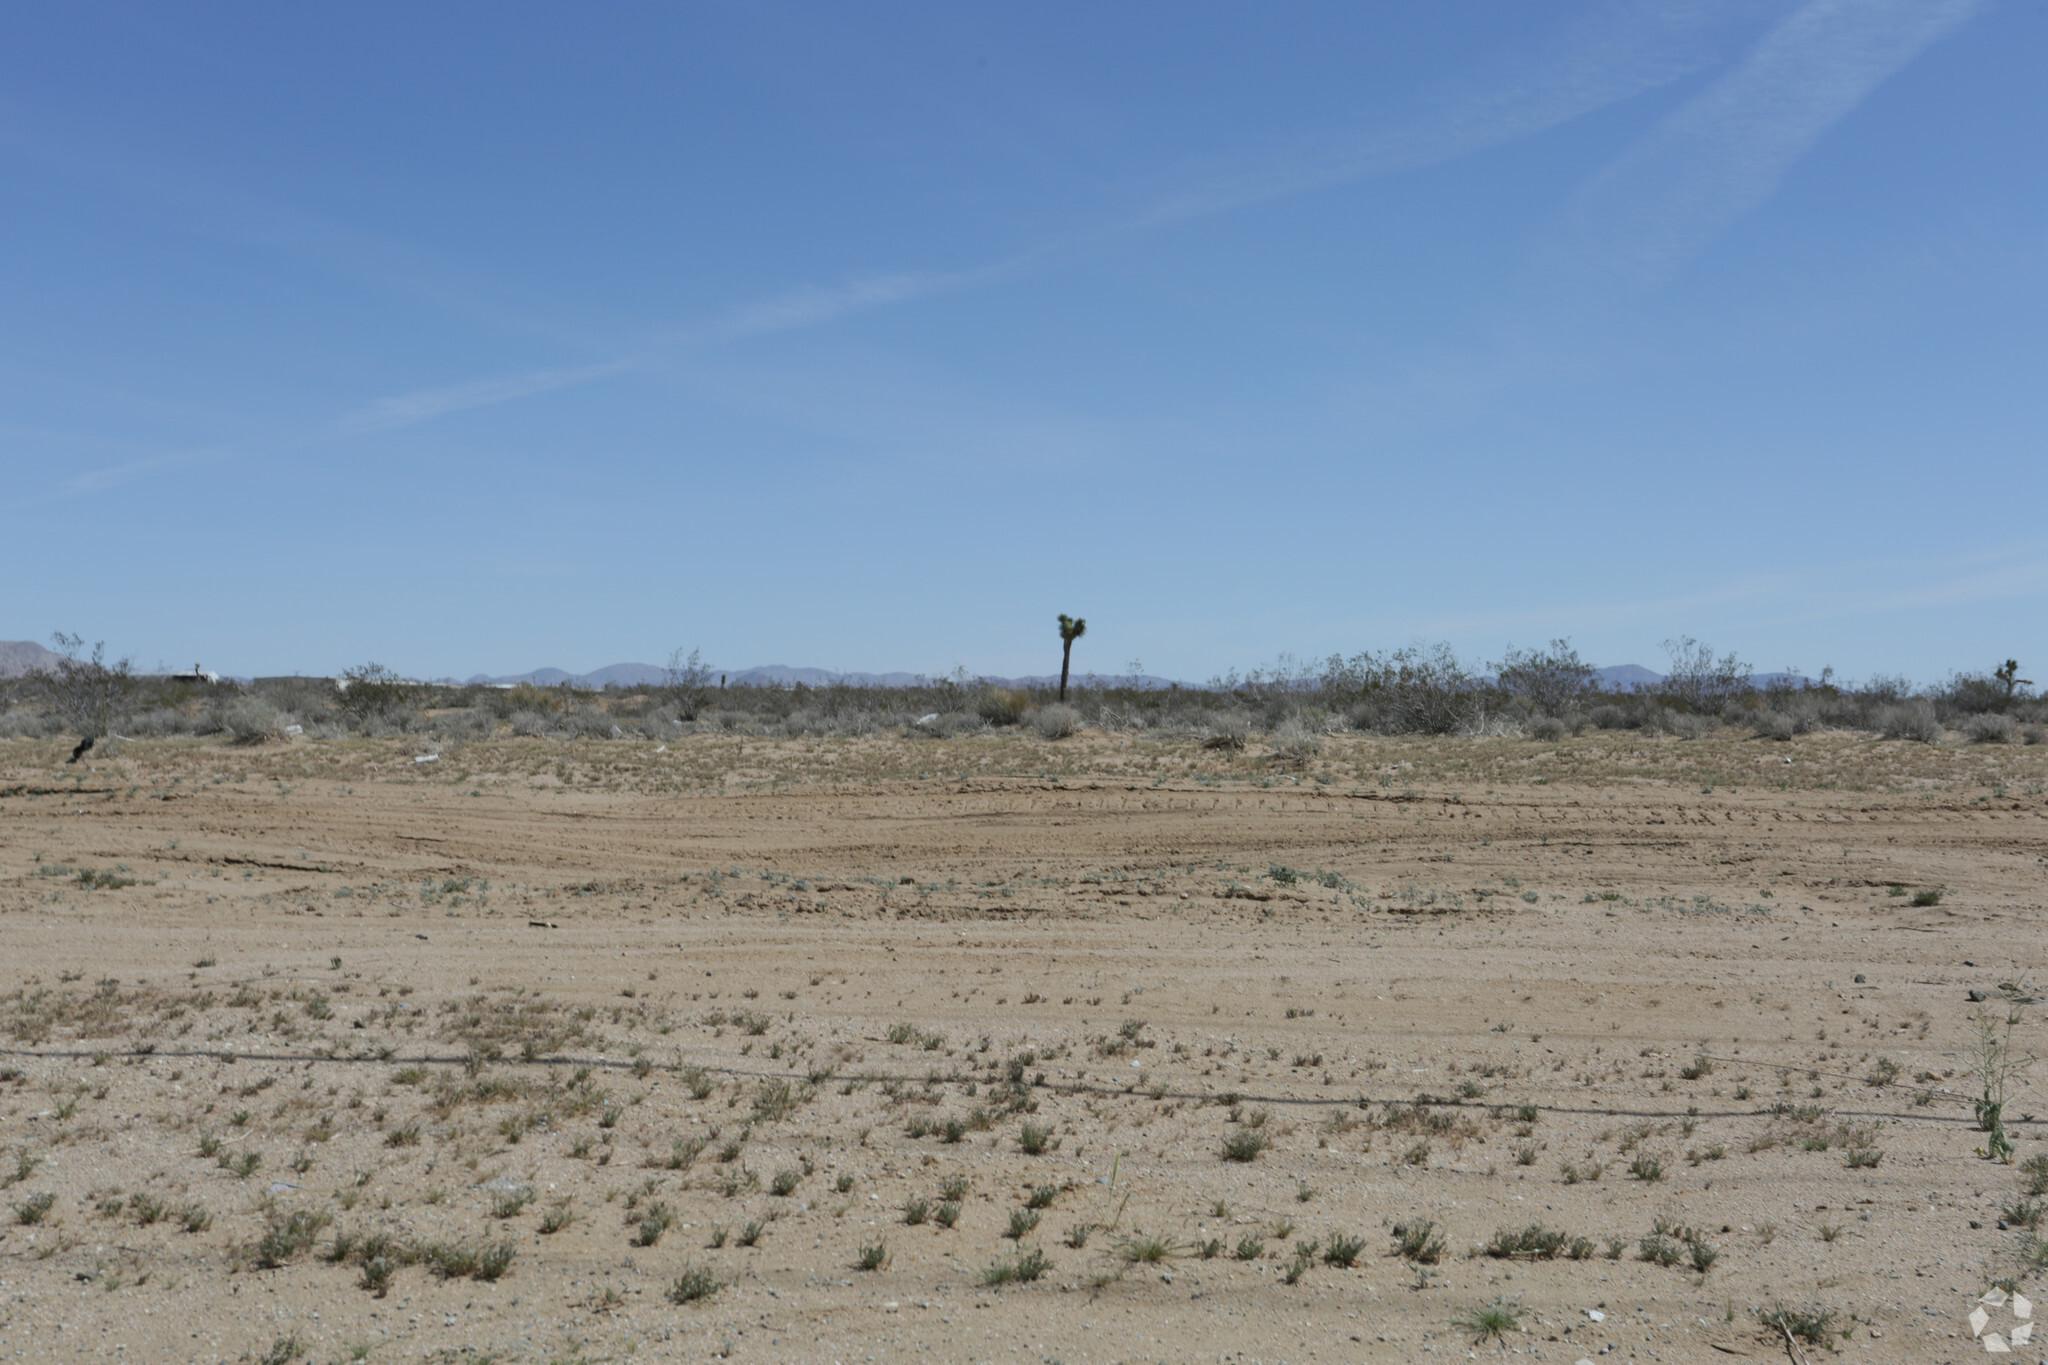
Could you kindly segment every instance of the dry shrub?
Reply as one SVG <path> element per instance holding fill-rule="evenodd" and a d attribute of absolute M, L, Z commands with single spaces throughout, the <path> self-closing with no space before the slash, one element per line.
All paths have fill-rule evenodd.
<path fill-rule="evenodd" d="M 2019 726 L 2011 716 L 1998 713 L 1985 713 L 1970 717 L 1962 727 L 1964 735 L 1973 743 L 1991 743 L 2008 744 L 2016 742 L 2019 737 Z"/>
<path fill-rule="evenodd" d="M 975 709 L 980 718 L 992 725 L 1015 725 L 1026 713 L 1031 703 L 1028 694 L 1020 690 L 1005 688 L 988 688 L 976 698 Z"/>
<path fill-rule="evenodd" d="M 1079 712 L 1071 706 L 1058 703 L 1039 708 L 1028 717 L 1029 724 L 1040 737 L 1049 740 L 1056 740 L 1069 737 L 1079 732 L 1082 727 L 1082 718 Z"/>

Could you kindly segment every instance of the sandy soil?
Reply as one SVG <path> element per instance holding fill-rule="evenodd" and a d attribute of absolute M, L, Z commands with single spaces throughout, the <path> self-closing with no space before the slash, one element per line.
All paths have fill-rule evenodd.
<path fill-rule="evenodd" d="M 1054 745 L 1018 736 L 775 742 L 704 735 L 675 745 L 492 740 L 423 762 L 393 743 L 140 744 L 73 769 L 55 743 L 0 746 L 0 1359 L 983 1361 L 1391 1361 L 1519 1354 L 1541 1359 L 1958 1361 L 1983 1355 L 1965 1316 L 1995 1280 L 2036 1287 L 2025 1162 L 2048 1154 L 2037 1090 L 2009 1105 L 2014 1162 L 1988 1161 L 1972 1112 L 1976 990 L 2002 1020 L 2048 951 L 2048 753 L 2028 747 L 1919 746 L 1860 737 L 1399 741 L 1340 738 L 1306 765 L 1092 732 Z M 1553 1257 L 1488 1255 L 1499 1233 L 1538 1226 L 1564 1234 Z M 1827 1331 L 1791 1346 L 1760 1319 L 1775 1307 L 1826 1317 Z M 2042 1051 L 2038 1008 L 2021 1008 L 2015 1047 Z M 1464 1324 L 1498 1301 L 1500 1336 Z"/>

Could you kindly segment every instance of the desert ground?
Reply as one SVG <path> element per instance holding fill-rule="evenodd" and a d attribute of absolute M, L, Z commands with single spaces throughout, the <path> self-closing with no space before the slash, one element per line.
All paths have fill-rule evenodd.
<path fill-rule="evenodd" d="M 1386 1362 L 1434 1359 L 1963 1361 L 1985 1354 L 1966 1317 L 1994 1284 L 2048 1299 L 2038 1197 L 2048 1190 L 2048 1097 L 2028 1085 L 2048 910 L 2048 749 L 1813 733 L 1789 742 L 1589 732 L 1568 740 L 1335 738 L 1305 761 L 1095 730 L 1052 744 L 1026 735 L 779 740 L 704 734 L 669 744 L 493 738 L 425 754 L 412 741 L 138 742 L 69 766 L 58 740 L 0 743 L 0 1360 Z M 1975 1121 L 1987 1026 L 2012 1045 L 2007 1161 Z M 1988 1332 L 2020 1327 L 2010 1301 L 1990 1305 Z"/>

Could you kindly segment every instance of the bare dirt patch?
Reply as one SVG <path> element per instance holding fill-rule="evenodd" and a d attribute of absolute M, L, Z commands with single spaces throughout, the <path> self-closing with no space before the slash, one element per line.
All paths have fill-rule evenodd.
<path fill-rule="evenodd" d="M 691 738 L 675 744 L 493 739 L 420 763 L 392 742 L 129 743 L 114 760 L 67 768 L 54 741 L 0 745 L 0 1357 L 387 1360 L 1405 1360 L 1470 1352 L 1685 1360 L 1840 1350 L 1868 1360 L 1960 1359 L 1980 1352 L 1964 1317 L 1991 1284 L 2037 1285 L 2048 1156 L 2036 1093 L 2016 1084 L 2003 1115 L 2012 1161 L 1980 1156 L 1978 1025 L 2017 1014 L 2016 1052 L 2040 1047 L 2048 761 L 2025 749 L 1919 745 L 1821 733 L 1788 743 L 1592 734 L 1561 741 L 1336 739 L 1301 763 L 1094 732 L 1052 744 L 1014 733 L 956 740 Z"/>

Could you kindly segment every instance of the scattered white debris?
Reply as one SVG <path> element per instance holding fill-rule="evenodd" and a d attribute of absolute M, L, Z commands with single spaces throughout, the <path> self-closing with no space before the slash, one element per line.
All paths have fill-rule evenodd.
<path fill-rule="evenodd" d="M 283 733 L 290 735 L 303 735 L 303 727 L 298 724 L 293 724 L 285 727 Z"/>
<path fill-rule="evenodd" d="M 658 754 L 666 752 L 667 748 L 666 744 L 661 744 L 654 752 Z"/>
<path fill-rule="evenodd" d="M 919 718 L 914 724 L 925 725 L 935 723 L 939 718 L 939 713 L 931 713 Z"/>
<path fill-rule="evenodd" d="M 1595 1309 L 1587 1309 L 1585 1314 L 1590 1320 L 1597 1323 L 1603 1321 L 1606 1315 L 1602 1311 Z"/>
<path fill-rule="evenodd" d="M 441 756 L 437 753 L 431 753 L 429 754 L 414 756 L 413 762 L 416 764 L 438 761 Z"/>

